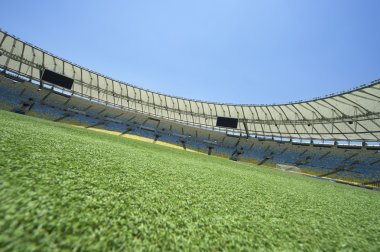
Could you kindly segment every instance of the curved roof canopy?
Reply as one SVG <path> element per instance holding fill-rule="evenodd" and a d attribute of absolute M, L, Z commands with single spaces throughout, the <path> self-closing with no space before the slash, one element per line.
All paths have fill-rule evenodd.
<path fill-rule="evenodd" d="M 158 118 L 163 118 L 188 125 L 222 131 L 231 130 L 226 128 L 216 127 L 217 117 L 238 118 L 238 128 L 231 131 L 252 135 L 285 138 L 333 140 L 339 140 L 380 141 L 380 79 L 367 85 L 363 85 L 355 89 L 321 98 L 284 104 L 264 105 L 232 104 L 214 103 L 194 100 L 162 94 L 131 85 L 94 72 L 62 59 L 37 47 L 23 41 L 3 31 L 0 31 L 0 67 L 4 70 L 41 82 L 42 73 L 46 69 L 50 70 L 73 79 L 74 83 L 71 89 L 72 94 L 126 110 L 134 111 Z"/>

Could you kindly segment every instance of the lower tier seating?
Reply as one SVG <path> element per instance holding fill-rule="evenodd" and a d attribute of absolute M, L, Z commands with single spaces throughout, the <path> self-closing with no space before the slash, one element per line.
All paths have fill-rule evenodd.
<path fill-rule="evenodd" d="M 61 96 L 48 90 L 40 90 L 33 84 L 24 82 L 22 83 L 0 78 L 0 109 L 19 112 L 24 106 L 26 115 L 88 127 L 94 127 L 117 132 L 133 134 L 146 138 L 151 138 L 153 143 L 158 140 L 186 148 L 195 150 L 205 153 L 226 157 L 235 160 L 239 159 L 264 164 L 284 164 L 296 167 L 302 172 L 319 176 L 359 183 L 367 183 L 380 180 L 380 155 L 379 150 L 370 150 L 365 148 L 349 149 L 334 147 L 319 147 L 294 145 L 290 143 L 278 143 L 274 141 L 254 139 L 244 139 L 224 137 L 219 131 L 213 138 L 213 132 L 205 129 L 192 128 L 187 132 L 185 127 L 166 120 L 159 128 L 155 128 L 150 125 L 144 125 L 147 120 L 144 116 L 125 112 L 113 110 L 102 105 L 93 104 L 94 102 L 76 97 Z M 118 115 L 123 117 L 114 118 L 108 115 Z"/>

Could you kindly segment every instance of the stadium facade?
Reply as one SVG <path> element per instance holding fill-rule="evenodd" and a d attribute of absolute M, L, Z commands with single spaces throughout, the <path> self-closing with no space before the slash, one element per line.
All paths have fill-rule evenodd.
<path fill-rule="evenodd" d="M 378 186 L 380 179 L 380 80 L 343 92 L 313 99 L 282 104 L 263 105 L 215 103 L 189 99 L 167 95 L 140 88 L 111 78 L 82 67 L 58 57 L 0 30 L 0 108 L 24 114 L 90 127 L 94 127 L 147 137 L 155 141 L 159 140 L 214 155 L 226 156 L 233 160 L 239 159 L 260 164 L 282 165 L 321 177 L 355 182 L 362 185 Z"/>

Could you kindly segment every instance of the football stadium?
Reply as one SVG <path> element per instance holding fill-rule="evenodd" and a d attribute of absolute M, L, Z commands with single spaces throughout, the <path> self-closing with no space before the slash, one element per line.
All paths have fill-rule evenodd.
<path fill-rule="evenodd" d="M 0 39 L 0 251 L 165 251 L 218 250 L 331 251 L 380 251 L 380 79 L 351 89 L 308 100 L 269 105 L 220 103 L 183 98 L 149 90 L 109 77 L 73 63 L 11 34 L 1 29 Z"/>

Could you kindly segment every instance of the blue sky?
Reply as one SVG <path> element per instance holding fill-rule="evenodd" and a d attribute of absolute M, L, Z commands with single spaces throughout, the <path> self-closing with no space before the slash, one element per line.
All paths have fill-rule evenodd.
<path fill-rule="evenodd" d="M 205 0 L 177 1 L 173 0 L 97 1 L 47 1 L 8 0 L 1 3 L 0 27 L 20 38 L 68 60 L 111 77 L 151 90 L 189 98 L 221 102 L 258 104 L 279 103 L 310 98 L 348 89 L 371 81 L 380 77 L 380 0 L 259 0 L 210 1 Z"/>

